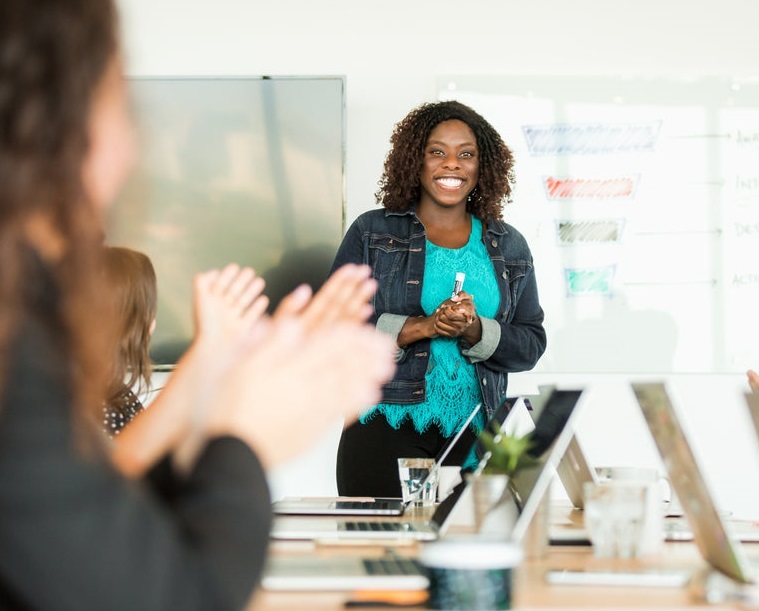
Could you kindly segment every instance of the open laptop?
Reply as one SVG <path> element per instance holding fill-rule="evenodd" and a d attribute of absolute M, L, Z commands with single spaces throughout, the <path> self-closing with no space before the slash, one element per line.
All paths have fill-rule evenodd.
<path fill-rule="evenodd" d="M 425 590 L 429 583 L 425 571 L 415 560 L 389 555 L 377 558 L 362 558 L 354 556 L 345 556 L 324 558 L 312 555 L 302 556 L 279 556 L 270 554 L 266 562 L 261 584 L 264 589 L 281 591 L 382 590 L 404 591 L 409 590 Z"/>
<path fill-rule="evenodd" d="M 538 462 L 535 466 L 522 470 L 512 479 L 513 491 L 511 503 L 502 503 L 487 517 L 478 535 L 482 537 L 506 536 L 515 541 L 519 542 L 523 540 L 535 515 L 556 474 L 556 470 L 574 434 L 574 423 L 580 412 L 580 401 L 583 390 L 560 390 L 556 389 L 551 392 L 534 423 L 534 428 L 531 433 L 532 446 L 529 452 Z"/>
<path fill-rule="evenodd" d="M 740 583 L 756 583 L 756 569 L 749 563 L 737 538 L 732 535 L 729 526 L 723 519 L 714 502 L 686 435 L 680 423 L 669 394 L 663 382 L 633 383 L 632 387 L 670 478 L 672 486 L 681 504 L 693 534 L 694 540 L 704 560 L 716 570 Z"/>
<path fill-rule="evenodd" d="M 556 469 L 560 480 L 572 505 L 577 509 L 583 509 L 584 505 L 583 487 L 586 482 L 598 482 L 598 475 L 596 471 L 591 465 L 576 434 L 574 433 Z M 539 396 L 528 398 L 533 408 L 531 415 L 534 420 L 538 418 L 545 402 L 545 398 L 550 396 L 556 387 L 552 385 L 539 385 Z"/>
<path fill-rule="evenodd" d="M 596 471 L 591 465 L 576 434 L 571 439 L 568 446 L 557 467 L 557 473 L 570 501 L 575 508 L 582 510 L 584 506 L 584 500 L 583 487 L 585 483 L 590 482 L 597 483 L 598 475 Z M 539 395 L 528 397 L 533 409 L 530 414 L 534 419 L 538 418 L 547 397 L 555 390 L 556 385 L 539 385 Z"/>
<path fill-rule="evenodd" d="M 340 497 L 338 498 L 287 498 L 272 503 L 272 509 L 275 514 L 292 515 L 341 515 L 376 516 L 401 515 L 411 501 L 405 502 L 399 498 L 380 498 Z M 457 432 L 444 447 L 435 458 L 435 467 L 427 477 L 433 477 L 433 471 L 438 470 L 440 466 L 470 425 L 481 409 L 481 404 L 477 404 Z M 420 490 L 425 487 L 426 479 L 420 486 Z"/>
<path fill-rule="evenodd" d="M 339 540 L 354 539 L 393 542 L 408 540 L 427 541 L 437 539 L 450 525 L 454 508 L 461 498 L 464 487 L 460 486 L 437 508 L 429 521 L 400 520 L 360 520 L 344 517 L 276 515 L 270 535 L 274 539 Z M 525 414 L 523 398 L 505 400 L 485 426 L 511 427 L 519 414 Z M 520 405 L 519 409 L 512 409 L 516 405 Z"/>

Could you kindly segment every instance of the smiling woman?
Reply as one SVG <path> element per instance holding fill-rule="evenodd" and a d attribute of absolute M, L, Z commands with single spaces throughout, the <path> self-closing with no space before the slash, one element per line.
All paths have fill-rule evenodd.
<path fill-rule="evenodd" d="M 472 108 L 455 101 L 423 104 L 409 113 L 395 128 L 376 200 L 385 208 L 362 214 L 349 229 L 334 260 L 333 271 L 348 262 L 369 264 L 379 287 L 374 299 L 373 324 L 396 341 L 398 366 L 394 378 L 383 387 L 383 399 L 343 432 L 338 452 L 337 481 L 340 495 L 401 496 L 396 464 L 399 457 L 435 457 L 464 422 L 475 405 L 482 402 L 489 417 L 506 396 L 508 373 L 532 369 L 544 352 L 546 340 L 531 254 L 523 235 L 502 220 L 503 205 L 511 200 L 514 156 L 493 127 Z M 463 440 L 451 454 L 448 463 L 473 466 L 477 459 L 464 453 L 472 444 Z M 469 442 L 482 428 L 486 414 L 482 414 L 467 433 Z M 466 274 L 464 290 L 450 296 L 458 273 Z"/>

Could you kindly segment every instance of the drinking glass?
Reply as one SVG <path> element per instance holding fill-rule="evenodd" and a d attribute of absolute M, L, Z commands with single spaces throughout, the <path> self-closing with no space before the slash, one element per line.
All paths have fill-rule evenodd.
<path fill-rule="evenodd" d="M 415 505 L 431 505 L 435 504 L 438 483 L 437 470 L 432 471 L 436 460 L 432 458 L 398 458 L 398 465 L 403 501 L 407 503 L 413 501 Z M 429 478 L 431 471 L 434 475 Z"/>
<path fill-rule="evenodd" d="M 595 557 L 604 558 L 629 558 L 638 556 L 646 505 L 647 488 L 645 484 L 632 482 L 615 482 L 595 483 L 589 482 L 584 485 L 584 522 L 592 543 Z"/>

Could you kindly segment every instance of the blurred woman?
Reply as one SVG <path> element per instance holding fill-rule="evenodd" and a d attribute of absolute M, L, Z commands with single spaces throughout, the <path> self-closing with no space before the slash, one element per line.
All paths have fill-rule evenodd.
<path fill-rule="evenodd" d="M 392 373 L 392 347 L 364 323 L 375 286 L 361 266 L 346 266 L 313 299 L 307 287 L 295 290 L 271 321 L 264 316 L 263 282 L 249 269 L 233 265 L 203 273 L 195 279 L 196 336 L 161 393 L 161 406 L 140 412 L 127 429 L 134 432 L 111 449 L 100 429 L 102 408 L 112 374 L 107 357 L 112 334 L 100 331 L 109 325 L 99 273 L 104 209 L 126 178 L 134 152 L 121 65 L 115 8 L 112 0 L 2 0 L 0 8 L 0 290 L 0 607 L 4 609 L 152 610 L 157 609 L 240 609 L 246 604 L 260 575 L 268 544 L 271 506 L 264 471 L 311 443 L 332 423 L 377 400 L 379 387 Z"/>

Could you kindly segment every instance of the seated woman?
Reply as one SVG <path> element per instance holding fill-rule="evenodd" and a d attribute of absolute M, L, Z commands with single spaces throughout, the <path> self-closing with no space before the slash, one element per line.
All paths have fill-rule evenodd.
<path fill-rule="evenodd" d="M 107 388 L 107 398 L 103 408 L 103 428 L 110 437 L 118 435 L 123 427 L 144 408 L 139 396 L 150 389 L 152 371 L 149 350 L 151 336 L 155 328 L 157 307 L 157 283 L 155 270 L 149 257 L 144 253 L 124 247 L 105 247 L 102 259 L 104 296 L 107 302 L 106 306 L 111 312 L 109 329 L 113 334 L 110 381 Z"/>

